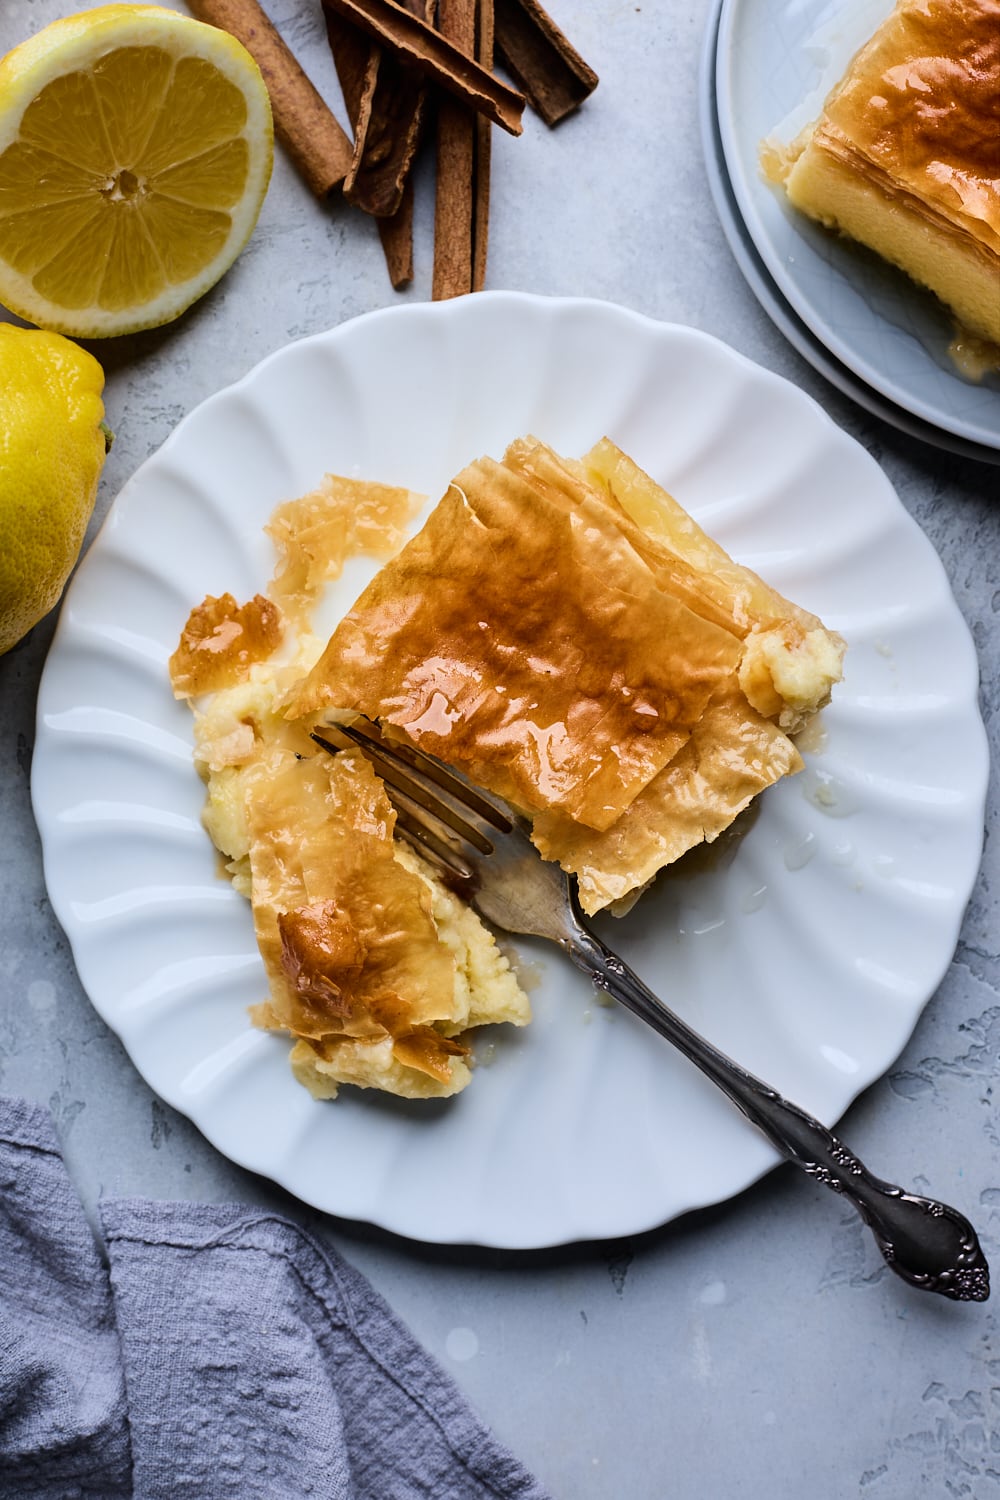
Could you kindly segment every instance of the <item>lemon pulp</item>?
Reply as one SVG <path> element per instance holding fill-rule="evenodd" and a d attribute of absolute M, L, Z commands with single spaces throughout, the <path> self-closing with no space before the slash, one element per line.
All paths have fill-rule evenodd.
<path fill-rule="evenodd" d="M 29 321 L 77 335 L 100 336 L 166 323 L 216 282 L 239 253 L 253 229 L 270 175 L 273 144 L 269 99 L 256 65 L 239 43 L 221 31 L 158 7 L 111 5 L 51 25 L 0 62 L 0 300 Z"/>

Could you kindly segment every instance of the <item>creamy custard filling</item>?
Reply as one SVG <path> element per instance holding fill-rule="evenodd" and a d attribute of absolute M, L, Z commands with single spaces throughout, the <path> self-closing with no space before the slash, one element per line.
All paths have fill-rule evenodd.
<path fill-rule="evenodd" d="M 984 264 L 1000 271 L 1000 230 L 982 216 L 965 211 L 961 205 L 945 202 L 943 193 L 939 192 L 932 198 L 867 154 L 833 125 L 821 123 L 812 135 L 808 149 L 824 152 L 841 164 L 843 168 L 881 193 L 888 201 L 901 203 L 913 214 L 947 233 L 962 232 L 965 237 L 963 253 L 981 256 Z"/>
<path fill-rule="evenodd" d="M 998 346 L 991 353 L 977 346 L 978 373 L 1000 365 L 1000 0 L 900 0 L 895 9 L 854 58 L 826 99 L 818 120 L 786 148 L 767 141 L 760 150 L 763 173 L 785 187 L 790 201 L 800 210 L 870 248 L 936 294 L 958 320 L 960 345 L 968 346 L 967 333 Z"/>

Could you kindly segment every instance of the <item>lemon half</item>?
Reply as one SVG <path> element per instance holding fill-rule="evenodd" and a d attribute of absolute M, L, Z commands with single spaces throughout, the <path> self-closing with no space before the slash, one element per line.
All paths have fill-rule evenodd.
<path fill-rule="evenodd" d="M 83 337 L 103 337 L 161 325 L 175 318 L 222 276 L 250 238 L 267 188 L 274 154 L 270 100 L 258 67 L 242 44 L 225 32 L 158 6 L 112 4 L 54 22 L 0 60 L 0 303 L 40 327 Z"/>

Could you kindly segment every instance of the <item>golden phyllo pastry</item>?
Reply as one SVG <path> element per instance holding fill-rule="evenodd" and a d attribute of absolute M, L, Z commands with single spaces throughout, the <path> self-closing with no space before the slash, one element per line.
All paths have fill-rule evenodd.
<path fill-rule="evenodd" d="M 791 203 L 808 215 L 866 245 L 931 290 L 953 310 L 963 330 L 1000 345 L 1000 0 L 902 0 L 855 58 L 826 101 L 820 117 L 787 149 L 763 148 L 764 170 L 782 181 Z"/>
<path fill-rule="evenodd" d="M 528 809 L 556 808 L 592 828 L 607 828 L 687 739 L 713 692 L 737 666 L 740 646 L 723 627 L 695 616 L 681 600 L 664 591 L 598 496 L 587 492 L 578 506 L 546 494 L 516 473 L 490 459 L 480 459 L 458 475 L 418 536 L 380 573 L 334 633 L 319 663 L 292 700 L 296 717 L 329 707 L 359 709 L 400 728 L 422 748 L 464 769 L 472 780 Z"/>
<path fill-rule="evenodd" d="M 695 844 L 714 838 L 764 788 L 802 765 L 791 738 L 826 701 L 840 673 L 843 642 L 729 558 L 666 493 L 606 439 L 579 463 L 567 462 L 535 439 L 513 443 L 501 462 L 481 458 L 458 474 L 420 533 L 379 573 L 335 631 L 317 664 L 288 698 L 287 716 L 308 723 L 347 711 L 379 719 L 529 814 L 539 851 L 576 874 L 582 903 L 589 912 L 623 899 Z"/>
<path fill-rule="evenodd" d="M 282 614 L 272 601 L 258 595 L 244 605 L 239 605 L 231 593 L 217 598 L 209 596 L 192 611 L 184 627 L 180 641 L 169 662 L 171 681 L 177 696 L 195 697 L 247 679 L 254 664 L 269 659 L 283 638 Z"/>
<path fill-rule="evenodd" d="M 177 696 L 195 698 L 195 762 L 208 787 L 203 820 L 238 890 L 249 898 L 269 992 L 250 1012 L 255 1023 L 293 1038 L 290 1060 L 296 1076 L 318 1097 L 333 1097 L 344 1082 L 414 1098 L 454 1095 L 470 1080 L 470 1028 L 501 1022 L 523 1025 L 531 1018 L 529 1004 L 506 957 L 477 916 L 440 885 L 423 861 L 393 839 L 395 813 L 367 760 L 353 752 L 331 757 L 282 712 L 284 698 L 317 656 L 321 644 L 304 628 L 296 637 L 274 602 L 259 596 L 244 606 L 225 594 L 194 609 L 170 665 Z M 320 492 L 281 508 L 274 522 L 282 550 L 275 592 L 301 622 L 319 594 L 319 581 L 338 572 L 349 552 L 335 514 L 355 492 L 355 532 L 364 516 L 365 547 L 378 553 L 398 537 L 397 526 L 414 499 L 407 491 L 330 478 Z M 319 538 L 330 531 L 330 549 Z"/>

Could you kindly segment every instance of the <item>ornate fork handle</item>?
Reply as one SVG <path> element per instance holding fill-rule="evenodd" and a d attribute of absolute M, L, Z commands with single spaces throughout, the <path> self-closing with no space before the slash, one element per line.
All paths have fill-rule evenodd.
<path fill-rule="evenodd" d="M 890 1268 L 910 1284 L 961 1301 L 983 1301 L 990 1295 L 988 1266 L 972 1226 L 954 1209 L 876 1179 L 825 1127 L 700 1037 L 667 1007 L 584 924 L 570 881 L 555 863 L 543 861 L 529 840 L 527 825 L 513 810 L 418 750 L 383 741 L 376 726 L 358 720 L 329 727 L 314 740 L 335 755 L 343 741 L 366 752 L 383 778 L 397 814 L 396 831 L 429 859 L 444 881 L 493 925 L 513 934 L 533 935 L 555 941 L 590 978 L 682 1052 L 718 1085 L 784 1156 L 850 1200 L 870 1227 Z"/>
<path fill-rule="evenodd" d="M 874 1176 L 825 1126 L 719 1051 L 676 1016 L 598 937 L 578 922 L 560 942 L 573 962 L 599 986 L 673 1044 L 722 1089 L 786 1158 L 851 1202 L 872 1231 L 880 1251 L 892 1270 L 911 1285 L 960 1301 L 984 1301 L 989 1295 L 989 1268 L 972 1224 L 953 1207 L 907 1192 Z"/>

